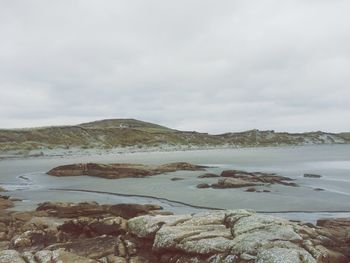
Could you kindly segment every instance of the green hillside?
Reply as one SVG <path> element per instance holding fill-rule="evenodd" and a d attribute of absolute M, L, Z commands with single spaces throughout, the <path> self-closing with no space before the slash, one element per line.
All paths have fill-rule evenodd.
<path fill-rule="evenodd" d="M 176 146 L 196 146 L 200 147 L 211 146 L 243 147 L 258 146 L 294 145 L 313 144 L 350 143 L 350 133 L 335 134 L 319 132 L 303 133 L 276 133 L 273 131 L 264 131 L 254 130 L 237 133 L 227 133 L 219 135 L 212 135 L 205 133 L 179 131 L 155 124 L 132 119 L 108 119 L 71 126 L 44 127 L 40 128 L 24 129 L 4 129 L 0 130 L 0 151 L 4 151 L 17 150 L 26 151 L 42 149 L 52 149 L 61 148 L 68 149 L 72 147 L 87 149 L 94 148 L 110 149 L 110 148 L 131 146 L 144 147 L 155 147 L 163 145 Z"/>

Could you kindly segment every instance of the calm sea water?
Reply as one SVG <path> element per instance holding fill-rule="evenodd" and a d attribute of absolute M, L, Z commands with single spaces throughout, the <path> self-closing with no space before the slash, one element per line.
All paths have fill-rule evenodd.
<path fill-rule="evenodd" d="M 316 212 L 317 216 L 349 215 L 350 209 L 350 145 L 325 145 L 321 146 L 281 147 L 187 151 L 95 155 L 70 157 L 57 157 L 22 159 L 0 160 L 0 185 L 9 190 L 9 195 L 24 199 L 23 203 L 18 201 L 16 209 L 32 209 L 37 203 L 45 201 L 97 201 L 101 203 L 117 203 L 126 202 L 149 203 L 159 203 L 167 209 L 177 212 L 195 211 L 199 209 L 184 204 L 214 208 L 233 209 L 241 208 L 252 209 L 262 212 L 297 212 L 288 214 L 295 218 L 312 217 L 309 212 Z M 200 179 L 196 177 L 204 172 L 192 172 L 182 171 L 145 178 L 135 178 L 112 180 L 90 177 L 72 177 L 58 178 L 49 176 L 44 173 L 58 165 L 80 162 L 123 162 L 153 164 L 159 164 L 182 161 L 211 166 L 207 172 L 219 173 L 223 170 L 230 169 L 239 169 L 250 171 L 273 172 L 277 174 L 294 178 L 301 187 L 291 187 L 276 185 L 263 189 L 269 189 L 271 193 L 249 193 L 241 189 L 197 189 L 196 185 L 200 183 L 211 183 L 218 180 L 214 178 Z M 313 173 L 322 175 L 321 179 L 304 178 L 303 173 Z M 182 181 L 170 181 L 174 177 L 183 177 Z M 321 188 L 325 191 L 315 191 L 314 188 Z"/>

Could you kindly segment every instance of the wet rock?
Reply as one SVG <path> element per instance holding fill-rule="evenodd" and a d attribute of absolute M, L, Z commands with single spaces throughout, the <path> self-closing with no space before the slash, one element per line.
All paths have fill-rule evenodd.
<path fill-rule="evenodd" d="M 72 241 L 61 243 L 54 244 L 46 248 L 49 250 L 56 250 L 62 248 L 73 253 L 82 257 L 86 257 L 92 259 L 97 259 L 102 258 L 115 253 L 116 247 L 117 241 L 118 243 L 118 238 L 114 236 L 98 236 L 100 237 L 88 238 L 83 238 Z"/>
<path fill-rule="evenodd" d="M 320 178 L 323 176 L 316 174 L 304 174 L 303 176 L 306 178 Z"/>
<path fill-rule="evenodd" d="M 87 163 L 74 164 L 68 165 L 59 166 L 54 168 L 47 173 L 48 175 L 57 176 L 83 176 L 85 175 L 90 176 L 101 177 L 109 179 L 130 178 L 137 178 L 159 174 L 169 172 L 173 172 L 181 170 L 195 171 L 204 170 L 204 166 L 195 165 L 188 163 L 183 162 L 174 163 L 166 164 L 158 166 L 151 166 L 139 164 L 127 164 L 123 163 L 109 164 Z"/>
<path fill-rule="evenodd" d="M 206 183 L 200 183 L 202 184 L 198 184 L 196 187 L 200 189 L 206 188 L 210 188 L 210 185 Z"/>
<path fill-rule="evenodd" d="M 314 191 L 325 191 L 325 189 L 321 188 L 314 188 Z"/>
<path fill-rule="evenodd" d="M 126 220 L 120 217 L 110 217 L 99 219 L 95 219 L 80 217 L 80 218 L 67 221 L 63 225 L 58 226 L 58 230 L 68 234 L 74 237 L 78 237 L 84 235 L 87 237 L 94 237 L 102 235 L 118 235 L 126 232 L 127 228 L 127 224 Z"/>
<path fill-rule="evenodd" d="M 253 187 L 249 188 L 248 188 L 244 191 L 249 192 L 257 192 L 257 189 Z"/>
<path fill-rule="evenodd" d="M 226 170 L 221 173 L 221 177 L 216 184 L 212 184 L 212 187 L 221 189 L 230 188 L 238 188 L 252 186 L 257 186 L 275 184 L 279 184 L 296 187 L 298 186 L 291 178 L 277 175 L 268 173 L 256 172 L 248 172 L 237 170 Z"/>
<path fill-rule="evenodd" d="M 138 216 L 143 215 L 149 214 L 152 211 L 158 210 L 162 210 L 163 208 L 162 207 L 158 205 L 148 204 L 144 205 L 136 204 L 119 204 L 115 205 L 112 205 L 108 210 L 108 212 L 116 216 L 119 216 L 124 218 L 127 219 Z"/>
<path fill-rule="evenodd" d="M 200 175 L 199 174 L 198 178 L 211 178 L 220 177 L 220 175 L 215 174 L 211 173 L 208 173 Z"/>
<path fill-rule="evenodd" d="M 172 180 L 170 181 L 180 181 L 186 179 L 184 178 L 178 177 L 174 177 L 170 179 Z"/>
<path fill-rule="evenodd" d="M 182 162 L 175 162 L 177 163 L 173 163 L 165 164 L 160 166 L 155 169 L 156 170 L 160 173 L 168 172 L 172 172 L 181 170 L 194 171 L 202 171 L 206 169 L 204 168 L 208 168 L 207 166 L 195 165 L 190 163 Z"/>
<path fill-rule="evenodd" d="M 212 188 L 220 189 L 231 188 L 238 188 L 252 186 L 262 185 L 262 184 L 254 182 L 250 182 L 242 179 L 236 178 L 222 178 L 218 180 L 218 183 L 214 184 L 212 184 Z"/>
<path fill-rule="evenodd" d="M 50 216 L 62 218 L 75 218 L 81 216 L 95 216 L 102 215 L 107 213 L 105 206 L 101 206 L 95 202 L 72 203 L 52 202 L 46 202 L 41 204 L 37 207 L 36 211 L 43 211 L 47 212 Z"/>

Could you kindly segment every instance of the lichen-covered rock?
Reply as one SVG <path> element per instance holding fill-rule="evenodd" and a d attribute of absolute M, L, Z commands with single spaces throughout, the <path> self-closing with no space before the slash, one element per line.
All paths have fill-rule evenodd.
<path fill-rule="evenodd" d="M 172 250 L 176 249 L 187 253 L 206 254 L 211 254 L 229 252 L 231 248 L 234 244 L 232 240 L 232 236 L 230 230 L 223 225 L 180 225 L 176 227 L 164 226 L 158 231 L 155 238 L 153 247 L 155 251 Z"/>
<path fill-rule="evenodd" d="M 3 263 L 26 263 L 26 262 L 23 258 L 20 253 L 15 250 L 2 250 L 4 251 L 0 251 L 0 262 Z"/>
<path fill-rule="evenodd" d="M 153 251 L 157 254 L 162 255 L 159 262 L 248 262 L 271 263 L 314 263 L 318 262 L 337 263 L 347 257 L 337 251 L 320 246 L 324 240 L 332 240 L 328 236 L 323 236 L 313 227 L 266 215 L 257 214 L 251 211 L 243 210 L 232 210 L 201 213 L 185 216 L 144 216 L 133 218 L 128 221 L 130 231 L 136 236 L 153 240 Z"/>
<path fill-rule="evenodd" d="M 52 251 L 48 250 L 42 250 L 36 253 L 35 254 L 35 258 L 38 262 L 43 263 L 97 263 L 97 261 L 88 258 L 82 257 L 70 252 L 65 251 L 62 249 Z"/>
<path fill-rule="evenodd" d="M 280 248 L 276 247 L 278 248 L 273 248 L 264 250 L 258 253 L 256 261 L 258 263 L 317 263 L 317 261 L 306 251 L 302 249 L 284 248 Z"/>
<path fill-rule="evenodd" d="M 162 215 L 153 216 L 145 215 L 147 216 L 142 216 L 134 218 L 128 220 L 128 228 L 130 232 L 141 238 L 153 238 L 157 231 L 164 225 L 172 226 L 188 220 L 192 218 L 191 215 L 180 215 L 160 216 Z"/>

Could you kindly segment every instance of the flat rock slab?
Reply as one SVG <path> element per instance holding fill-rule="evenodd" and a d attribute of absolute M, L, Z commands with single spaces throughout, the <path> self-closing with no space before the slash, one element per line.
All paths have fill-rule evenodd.
<path fill-rule="evenodd" d="M 56 176 L 90 176 L 101 177 L 109 179 L 130 178 L 137 178 L 155 175 L 169 172 L 173 172 L 181 170 L 194 171 L 202 171 L 207 167 L 192 164 L 184 162 L 178 162 L 156 166 L 152 166 L 140 164 L 115 163 L 113 164 L 85 163 L 65 165 L 56 167 L 46 173 L 49 175 Z"/>

